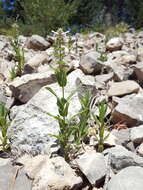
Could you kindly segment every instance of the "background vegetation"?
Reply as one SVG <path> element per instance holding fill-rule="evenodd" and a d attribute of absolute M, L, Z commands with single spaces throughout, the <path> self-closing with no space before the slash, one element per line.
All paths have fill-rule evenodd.
<path fill-rule="evenodd" d="M 11 29 L 11 25 L 16 21 L 20 27 L 20 32 L 25 35 L 30 35 L 33 33 L 39 34 L 45 36 L 52 30 L 56 30 L 57 28 L 62 27 L 66 29 L 69 29 L 73 32 L 85 31 L 94 30 L 103 32 L 107 27 L 111 27 L 122 22 L 127 24 L 132 27 L 139 28 L 143 27 L 143 1 L 139 0 L 133 1 L 135 0 L 0 0 L 1 3 L 0 8 L 0 33 L 5 34 Z"/>

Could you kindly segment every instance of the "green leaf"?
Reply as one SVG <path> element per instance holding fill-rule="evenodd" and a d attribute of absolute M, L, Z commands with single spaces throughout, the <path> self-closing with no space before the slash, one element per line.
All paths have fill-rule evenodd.
<path fill-rule="evenodd" d="M 58 97 L 56 93 L 51 89 L 53 88 L 48 87 L 44 87 L 49 91 L 58 99 Z"/>
<path fill-rule="evenodd" d="M 60 65 L 65 65 L 66 64 L 65 61 L 61 60 L 60 59 L 57 63 Z"/>
<path fill-rule="evenodd" d="M 64 68 L 60 68 L 60 70 L 56 72 L 56 78 L 59 85 L 59 86 L 64 87 L 66 86 L 67 82 L 67 73 L 65 69 Z"/>
<path fill-rule="evenodd" d="M 67 98 L 67 101 L 69 101 L 78 90 L 80 88 L 81 88 L 82 85 L 80 85 L 74 90 L 73 90 Z"/>
<path fill-rule="evenodd" d="M 58 117 L 60 116 L 57 116 L 53 115 L 48 112 L 45 112 L 47 115 L 57 120 L 61 119 Z"/>
<path fill-rule="evenodd" d="M 49 136 L 54 137 L 60 141 L 61 142 L 65 141 L 64 140 L 61 136 L 52 134 L 48 134 Z"/>
<path fill-rule="evenodd" d="M 99 127 L 101 126 L 101 122 L 100 121 L 97 117 L 96 115 L 92 114 L 93 117 L 96 123 Z"/>
<path fill-rule="evenodd" d="M 110 135 L 110 133 L 109 133 L 104 137 L 104 141 L 107 140 Z"/>

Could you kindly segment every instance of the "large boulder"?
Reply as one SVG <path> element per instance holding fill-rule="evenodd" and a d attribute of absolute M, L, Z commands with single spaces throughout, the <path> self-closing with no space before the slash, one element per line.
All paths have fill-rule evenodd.
<path fill-rule="evenodd" d="M 5 35 L 0 35 L 0 57 L 4 58 L 6 60 L 11 61 L 13 56 L 13 49 L 10 42 L 9 37 Z"/>
<path fill-rule="evenodd" d="M 136 54 L 137 42 L 136 36 L 132 33 L 125 33 L 123 37 L 124 39 L 124 43 L 122 47 L 122 50 L 124 50 L 130 53 Z"/>
<path fill-rule="evenodd" d="M 48 71 L 50 72 L 40 73 L 36 73 L 23 75 L 22 77 L 18 77 L 14 79 L 10 84 L 9 82 L 9 87 L 12 92 L 12 94 L 15 98 L 24 103 L 28 102 L 40 89 L 42 87 L 46 85 L 51 84 L 55 82 L 55 79 L 53 71 Z"/>
<path fill-rule="evenodd" d="M 28 178 L 25 174 L 20 168 L 21 167 L 13 166 L 12 166 L 11 162 L 10 164 L 10 160 L 9 162 L 1 166 L 0 165 L 0 170 L 3 172 L 0 172 L 0 189 L 3 190 L 13 189 L 14 190 L 31 190 L 32 184 L 32 180 L 28 179 Z"/>
<path fill-rule="evenodd" d="M 55 190 L 53 189 L 60 190 L 69 190 L 73 188 L 76 190 L 80 188 L 82 184 L 82 179 L 79 177 L 77 177 L 73 169 L 70 168 L 70 167 L 62 157 L 57 157 L 49 159 L 49 157 L 47 156 L 41 155 L 36 156 L 36 157 L 29 159 L 25 165 L 24 169 L 27 174 L 30 178 L 34 179 L 32 187 L 32 190 L 45 190 L 43 189 L 51 190 Z"/>
<path fill-rule="evenodd" d="M 21 154 L 25 152 L 30 153 L 33 155 L 43 152 L 49 154 L 57 150 L 56 145 L 57 140 L 53 137 L 48 136 L 48 134 L 58 134 L 59 128 L 57 121 L 51 117 L 46 114 L 48 112 L 57 116 L 58 112 L 55 98 L 44 86 L 28 103 L 21 107 L 21 105 L 15 114 L 11 114 L 13 115 L 13 120 L 9 128 L 9 133 L 11 144 L 11 148 L 13 153 L 17 154 Z M 76 88 L 76 82 L 77 78 L 84 78 L 85 75 L 80 70 L 76 70 L 71 73 L 68 77 L 68 83 L 66 89 L 65 96 L 69 96 Z M 71 117 L 78 112 L 81 107 L 78 97 L 77 91 L 72 98 L 69 108 L 69 117 Z M 61 93 L 61 89 L 57 83 L 49 85 L 60 97 Z"/>
<path fill-rule="evenodd" d="M 45 50 L 50 47 L 51 44 L 42 37 L 38 35 L 32 35 L 29 39 L 27 43 L 27 47 L 30 49 L 38 50 L 42 51 Z"/>
<path fill-rule="evenodd" d="M 108 72 L 113 71 L 114 75 L 114 80 L 117 81 L 128 80 L 131 75 L 132 75 L 133 71 L 133 70 L 130 65 L 134 63 L 135 63 L 136 59 L 136 56 L 125 51 L 116 51 L 108 54 L 108 58 L 107 62 L 103 63 L 105 64 L 108 71 Z"/>
<path fill-rule="evenodd" d="M 118 130 L 115 129 L 111 131 L 111 135 L 112 133 L 116 138 L 116 143 L 117 145 L 121 145 L 126 146 L 127 144 L 130 140 L 130 129 L 126 129 Z"/>
<path fill-rule="evenodd" d="M 28 74 L 26 73 L 32 73 L 37 71 L 37 68 L 43 64 L 48 62 L 48 58 L 47 60 L 48 55 L 44 52 L 37 54 L 29 60 L 28 61 L 24 66 L 24 73 Z"/>
<path fill-rule="evenodd" d="M 82 172 L 87 178 L 92 185 L 99 185 L 104 178 L 105 177 L 107 168 L 106 167 L 106 163 L 104 157 L 101 153 L 97 153 L 94 151 L 88 151 L 90 152 L 86 152 L 77 159 L 76 158 L 76 162 L 79 168 Z"/>
<path fill-rule="evenodd" d="M 125 148 L 123 146 L 117 145 L 115 147 L 108 149 L 107 148 L 104 152 L 105 154 L 108 153 L 110 154 L 111 162 L 111 166 L 115 172 L 122 170 L 122 169 L 127 167 L 130 166 L 139 166 L 143 167 L 143 158 L 130 151 L 129 151 Z"/>
<path fill-rule="evenodd" d="M 131 128 L 130 133 L 130 137 L 131 141 L 135 142 L 133 143 L 138 143 L 139 144 L 143 142 L 143 125 L 139 125 L 141 126 Z"/>
<path fill-rule="evenodd" d="M 4 90 L 1 86 L 0 93 L 0 104 L 6 104 L 7 100 L 7 98 L 5 94 Z"/>
<path fill-rule="evenodd" d="M 104 84 L 108 82 L 113 79 L 114 74 L 112 73 L 114 72 L 111 72 L 107 74 L 96 75 L 95 77 L 95 81 L 99 82 L 100 83 L 104 83 Z"/>
<path fill-rule="evenodd" d="M 106 47 L 106 49 L 110 51 L 116 51 L 121 49 L 123 44 L 122 39 L 118 37 L 116 37 L 111 39 L 107 42 Z"/>
<path fill-rule="evenodd" d="M 139 79 L 140 84 L 143 85 L 143 63 L 141 62 L 139 63 L 138 63 L 134 65 L 133 66 L 134 71 L 137 78 L 138 81 Z"/>
<path fill-rule="evenodd" d="M 107 73 L 112 72 L 114 73 L 114 81 L 118 81 L 117 82 L 119 81 L 128 80 L 132 74 L 133 73 L 133 69 L 120 64 L 121 63 L 115 62 L 110 62 L 108 61 L 104 63 L 107 71 L 109 72 Z"/>
<path fill-rule="evenodd" d="M 130 80 L 126 80 L 128 81 L 116 82 L 111 83 L 110 87 L 107 93 L 108 96 L 121 96 L 130 94 L 134 93 L 138 93 L 138 92 L 140 88 L 140 87 L 137 82 Z"/>
<path fill-rule="evenodd" d="M 80 62 L 80 66 L 83 71 L 87 74 L 89 74 L 96 73 L 96 74 L 100 73 L 102 68 L 103 68 L 103 63 L 99 60 L 100 56 L 101 55 L 97 52 L 92 51 L 82 56 Z"/>
<path fill-rule="evenodd" d="M 10 79 L 11 76 L 10 75 L 11 70 L 14 68 L 16 63 L 13 61 L 9 61 L 5 59 L 1 58 L 0 59 L 0 75 L 1 75 L 6 79 Z"/>
<path fill-rule="evenodd" d="M 142 118 L 143 112 L 143 98 L 142 94 L 134 94 L 118 99 L 117 104 L 117 105 L 114 110 L 112 115 L 113 117 L 113 121 L 114 123 L 121 122 L 121 121 L 125 123 L 128 127 L 137 126 L 135 125 L 143 124 L 143 116 Z"/>
<path fill-rule="evenodd" d="M 137 49 L 137 60 L 138 62 L 142 62 L 143 60 L 143 47 L 141 47 Z"/>
<path fill-rule="evenodd" d="M 121 64 L 122 65 L 126 65 L 124 66 L 129 65 L 130 65 L 135 63 L 137 58 L 136 57 L 134 54 L 128 53 L 127 51 L 119 50 L 121 51 L 116 51 L 108 54 L 109 59 L 108 60 L 109 62 Z"/>
<path fill-rule="evenodd" d="M 119 172 L 119 173 L 112 178 L 111 179 L 108 184 L 107 190 L 132 190 L 130 189 L 135 190 L 142 190 L 143 188 L 143 168 L 135 166 L 130 166 L 132 167 L 128 167 Z"/>
<path fill-rule="evenodd" d="M 105 35 L 102 34 L 97 32 L 93 32 L 95 33 L 90 34 L 85 37 L 88 39 L 84 40 L 84 45 L 86 49 L 92 49 L 94 50 L 97 45 L 98 47 L 98 51 L 103 52 L 105 52 L 106 48 L 105 47 L 105 39 L 106 39 Z"/>
<path fill-rule="evenodd" d="M 143 157 L 143 144 L 142 142 L 138 148 L 138 151 L 139 155 Z"/>

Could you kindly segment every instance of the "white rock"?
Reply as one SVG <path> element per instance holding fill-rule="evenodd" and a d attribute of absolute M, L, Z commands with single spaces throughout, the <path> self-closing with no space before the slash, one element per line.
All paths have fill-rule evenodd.
<path fill-rule="evenodd" d="M 138 149 L 138 152 L 140 156 L 143 156 L 143 143 L 141 143 Z"/>
<path fill-rule="evenodd" d="M 40 50 L 42 51 L 48 49 L 46 48 L 50 47 L 50 43 L 47 41 L 42 37 L 38 35 L 32 35 L 29 39 L 27 43 L 27 46 L 29 49 Z"/>
<path fill-rule="evenodd" d="M 37 54 L 28 61 L 24 66 L 24 73 L 31 73 L 35 71 L 39 66 L 47 62 L 48 62 L 48 55 L 44 52 Z"/>
<path fill-rule="evenodd" d="M 50 190 L 56 189 L 57 190 L 62 190 L 66 189 L 69 190 L 73 188 L 74 187 L 75 189 L 80 187 L 82 184 L 82 179 L 79 177 L 77 177 L 73 170 L 70 167 L 65 161 L 62 157 L 57 157 L 50 159 L 46 156 L 38 155 L 30 160 L 25 164 L 25 168 L 24 168 L 27 174 L 30 178 L 34 179 L 33 184 L 32 190 L 41 190 L 45 189 Z"/>
<path fill-rule="evenodd" d="M 4 78 L 9 79 L 10 79 L 10 71 L 14 68 L 15 64 L 15 62 L 13 61 L 9 61 L 2 58 L 0 58 L 0 74 L 2 74 Z"/>
<path fill-rule="evenodd" d="M 117 82 L 111 83 L 111 85 L 107 93 L 108 96 L 120 96 L 129 94 L 133 93 L 137 93 L 139 91 L 140 87 L 137 82 L 130 80 L 126 80 L 128 81 Z"/>
<path fill-rule="evenodd" d="M 84 72 L 88 74 L 95 73 L 100 73 L 101 69 L 103 66 L 103 65 L 98 59 L 100 56 L 101 55 L 97 52 L 92 51 L 88 53 L 87 54 L 82 56 L 80 62 L 80 66 Z"/>
<path fill-rule="evenodd" d="M 106 47 L 106 49 L 110 51 L 115 51 L 120 50 L 123 44 L 122 41 L 122 39 L 118 37 L 116 37 L 111 39 L 107 42 Z"/>
<path fill-rule="evenodd" d="M 143 47 L 141 47 L 137 49 L 137 60 L 138 62 L 142 62 L 143 60 Z"/>
<path fill-rule="evenodd" d="M 143 83 L 143 63 L 141 62 L 139 63 L 138 63 L 134 65 L 133 64 L 134 71 L 136 75 L 137 78 L 142 85 Z"/>
<path fill-rule="evenodd" d="M 143 99 L 142 94 L 136 94 L 138 95 L 133 94 L 123 98 L 119 99 L 118 104 L 115 108 L 112 115 L 113 117 L 113 122 L 116 123 L 121 121 L 125 122 L 126 125 L 130 127 L 135 126 L 141 124 L 143 124 Z"/>
<path fill-rule="evenodd" d="M 3 166 L 9 163 L 10 161 L 9 157 L 8 159 L 6 159 L 0 158 L 0 166 Z"/>
<path fill-rule="evenodd" d="M 142 125 L 135 127 L 131 128 L 130 133 L 130 137 L 131 141 L 133 141 L 135 143 L 142 143 L 143 141 L 143 125 Z"/>

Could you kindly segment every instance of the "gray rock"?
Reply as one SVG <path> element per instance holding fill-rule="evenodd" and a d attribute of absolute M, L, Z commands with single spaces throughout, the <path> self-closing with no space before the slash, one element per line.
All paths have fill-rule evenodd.
<path fill-rule="evenodd" d="M 106 163 L 104 157 L 101 153 L 97 153 L 94 151 L 88 151 L 90 152 L 85 152 L 84 154 L 79 157 L 79 159 L 76 159 L 76 163 L 77 163 L 79 168 L 82 172 L 87 178 L 92 185 L 96 185 L 100 183 L 102 181 L 106 174 Z"/>
<path fill-rule="evenodd" d="M 42 51 L 48 49 L 46 48 L 50 47 L 50 43 L 47 41 L 42 37 L 38 35 L 32 35 L 28 41 L 27 46 L 29 49 L 40 50 Z"/>
<path fill-rule="evenodd" d="M 10 84 L 9 82 L 9 87 L 12 92 L 12 96 L 24 103 L 28 102 L 40 89 L 42 87 L 46 85 L 51 84 L 55 82 L 55 79 L 53 71 L 48 71 L 50 72 L 40 73 L 36 73 L 23 75 L 22 77 L 18 77 L 14 79 Z"/>
<path fill-rule="evenodd" d="M 140 87 L 137 82 L 130 80 L 126 80 L 128 81 L 117 82 L 111 83 L 110 87 L 107 93 L 108 96 L 120 96 L 127 95 L 133 93 L 137 93 L 139 91 Z"/>
<path fill-rule="evenodd" d="M 126 146 L 126 145 L 130 140 L 130 130 L 128 129 L 123 129 L 121 130 L 112 130 L 111 133 L 112 134 L 116 137 L 116 144 L 118 145 L 122 145 Z"/>
<path fill-rule="evenodd" d="M 116 123 L 121 121 L 126 123 L 126 125 L 130 127 L 138 125 L 143 123 L 143 99 L 142 94 L 138 94 L 132 96 L 132 95 L 118 99 L 118 104 L 115 108 L 113 112 L 113 122 Z"/>
<path fill-rule="evenodd" d="M 142 190 L 143 188 L 143 168 L 135 166 L 130 166 L 132 167 L 128 167 L 119 172 L 119 173 L 112 178 L 111 179 L 108 184 L 107 190 Z"/>
<path fill-rule="evenodd" d="M 130 133 L 130 137 L 131 141 L 135 142 L 133 143 L 138 143 L 139 144 L 143 142 L 143 125 L 139 125 L 141 126 L 131 128 Z"/>
<path fill-rule="evenodd" d="M 88 74 L 96 73 L 96 74 L 101 72 L 102 67 L 103 69 L 103 64 L 102 62 L 98 60 L 100 56 L 101 55 L 97 52 L 92 51 L 88 53 L 87 54 L 82 56 L 80 62 L 80 66 L 83 71 Z"/>
<path fill-rule="evenodd" d="M 95 96 L 97 93 L 96 84 L 94 76 L 88 75 L 83 75 L 83 77 L 79 76 L 81 77 L 77 78 L 76 83 L 77 86 L 80 86 L 80 89 L 78 89 L 78 93 L 79 97 L 84 96 L 86 92 L 90 92 L 91 94 L 91 95 Z"/>
<path fill-rule="evenodd" d="M 11 138 L 11 149 L 14 154 L 30 153 L 33 155 L 38 154 L 42 152 L 48 154 L 55 153 L 55 149 L 58 150 L 57 141 L 54 137 L 47 136 L 50 134 L 58 134 L 59 128 L 57 121 L 51 117 L 46 114 L 48 112 L 57 116 L 58 112 L 55 98 L 44 86 L 28 103 L 18 109 L 15 110 L 13 114 L 13 120 L 9 128 L 9 134 Z M 77 70 L 73 72 L 68 76 L 68 83 L 66 89 L 65 96 L 69 96 L 76 88 L 76 79 L 84 76 L 81 70 Z M 77 91 L 72 98 L 69 108 L 69 117 L 71 117 L 78 112 L 81 106 L 78 97 Z M 60 97 L 61 90 L 57 83 L 49 85 Z"/>
<path fill-rule="evenodd" d="M 108 149 L 104 151 L 105 154 L 110 152 L 111 156 L 111 164 L 112 168 L 116 171 L 118 171 L 129 166 L 139 166 L 143 167 L 143 158 L 130 151 L 129 151 L 125 148 L 123 146 L 117 145 L 115 147 Z"/>
<path fill-rule="evenodd" d="M 29 177 L 34 179 L 33 183 L 32 190 L 45 190 L 43 189 L 52 190 L 54 189 L 59 190 L 65 190 L 65 189 L 69 190 L 73 188 L 76 190 L 80 188 L 82 184 L 82 180 L 79 176 L 78 178 L 75 173 L 65 161 L 64 158 L 60 157 L 57 157 L 49 159 L 49 157 L 44 155 L 39 155 L 29 160 L 25 165 L 24 169 Z"/>

